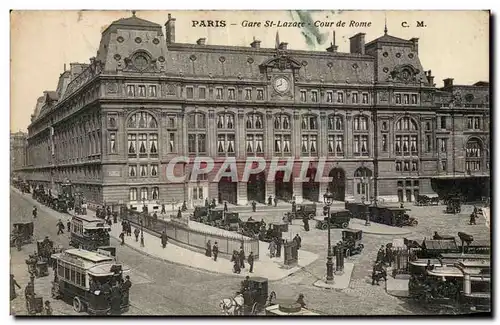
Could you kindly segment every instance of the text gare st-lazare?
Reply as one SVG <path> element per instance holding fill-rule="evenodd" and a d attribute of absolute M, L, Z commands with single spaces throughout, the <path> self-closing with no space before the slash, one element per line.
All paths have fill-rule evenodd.
<path fill-rule="evenodd" d="M 363 27 L 371 27 L 371 22 L 365 21 L 356 21 L 352 20 L 348 21 L 322 21 L 318 20 L 311 23 L 292 21 L 283 21 L 279 20 L 275 21 L 271 20 L 261 21 L 255 21 L 243 20 L 240 26 L 245 28 L 276 27 L 289 27 L 302 28 L 306 26 L 323 27 L 348 27 L 352 28 Z M 191 25 L 193 27 L 225 27 L 229 25 L 238 25 L 235 23 L 228 24 L 225 20 L 192 20 Z"/>

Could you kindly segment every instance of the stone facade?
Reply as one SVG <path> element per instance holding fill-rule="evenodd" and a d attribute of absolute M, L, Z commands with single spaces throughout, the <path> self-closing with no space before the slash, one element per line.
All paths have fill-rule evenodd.
<path fill-rule="evenodd" d="M 57 92 L 47 92 L 39 99 L 29 127 L 28 150 L 28 167 L 24 169 L 24 178 L 52 186 L 68 178 L 93 203 L 171 204 L 175 207 L 185 201 L 190 205 L 202 204 L 207 197 L 240 204 L 276 196 L 283 200 L 318 201 L 329 186 L 338 200 L 370 198 L 411 201 L 419 194 L 432 194 L 440 178 L 461 176 L 468 177 L 489 175 L 489 83 L 480 83 L 470 86 L 454 86 L 449 79 L 442 90 L 436 88 L 430 71 L 424 71 L 418 57 L 418 39 L 404 40 L 386 34 L 366 44 L 362 33 L 351 37 L 351 53 L 340 53 L 334 44 L 324 52 L 290 50 L 284 42 L 276 48 L 261 48 L 257 39 L 248 47 L 207 45 L 203 38 L 192 44 L 175 43 L 175 20 L 169 16 L 164 33 L 160 25 L 134 17 L 114 21 L 103 33 L 98 53 L 88 64 L 73 64 L 60 77 Z M 275 182 L 265 182 L 265 177 L 255 175 L 248 183 L 214 182 L 213 178 L 225 157 L 234 157 L 241 176 L 247 157 L 262 157 L 268 164 L 273 157 L 311 160 L 308 176 L 317 173 L 320 158 L 326 158 L 323 176 L 333 176 L 333 183 L 300 183 L 282 182 L 279 172 Z M 179 156 L 207 156 L 215 159 L 215 171 L 195 181 L 170 182 L 165 175 L 167 163 Z M 175 164 L 176 172 L 189 175 L 194 163 Z M 296 162 L 292 169 L 293 178 L 299 175 L 300 168 Z"/>
<path fill-rule="evenodd" d="M 21 170 L 25 167 L 26 163 L 26 155 L 27 143 L 26 145 L 27 138 L 27 134 L 23 132 L 19 131 L 20 132 L 12 133 L 10 135 L 10 167 L 11 173 L 15 173 L 19 170 Z"/>

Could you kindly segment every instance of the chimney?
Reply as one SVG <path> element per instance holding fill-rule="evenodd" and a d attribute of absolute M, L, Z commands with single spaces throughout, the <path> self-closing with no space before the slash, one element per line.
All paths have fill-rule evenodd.
<path fill-rule="evenodd" d="M 206 43 L 206 38 L 199 38 L 196 43 L 199 45 L 205 45 Z"/>
<path fill-rule="evenodd" d="M 168 19 L 166 23 L 165 22 L 166 36 L 166 40 L 167 44 L 174 43 L 175 43 L 175 23 L 176 19 L 171 17 L 171 14 L 168 14 Z"/>
<path fill-rule="evenodd" d="M 256 40 L 254 39 L 252 43 L 250 45 L 251 47 L 256 49 L 260 49 L 260 45 L 261 41 L 260 40 Z"/>
<path fill-rule="evenodd" d="M 413 51 L 415 51 L 418 55 L 418 40 L 420 39 L 416 38 L 411 38 L 410 41 L 413 45 Z"/>
<path fill-rule="evenodd" d="M 453 80 L 455 79 L 451 78 L 447 78 L 443 80 L 444 84 L 445 89 L 446 88 L 450 88 L 453 87 Z"/>
<path fill-rule="evenodd" d="M 350 38 L 350 53 L 361 54 L 365 54 L 365 33 L 358 33 Z"/>
<path fill-rule="evenodd" d="M 287 45 L 289 44 L 285 42 L 281 42 L 279 45 L 279 49 L 283 50 L 287 50 Z"/>
<path fill-rule="evenodd" d="M 434 86 L 434 76 L 432 76 L 432 74 L 431 70 L 429 70 L 427 76 L 428 83 L 432 86 Z"/>

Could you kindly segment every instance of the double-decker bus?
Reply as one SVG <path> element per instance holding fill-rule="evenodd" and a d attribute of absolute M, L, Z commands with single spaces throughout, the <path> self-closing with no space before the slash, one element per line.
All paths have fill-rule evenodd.
<path fill-rule="evenodd" d="M 80 248 L 93 251 L 102 246 L 109 246 L 110 242 L 110 237 L 109 233 L 112 229 L 107 225 L 106 225 L 103 219 L 99 219 L 91 216 L 83 215 L 76 216 L 73 216 L 71 220 L 71 224 L 70 245 L 76 248 Z"/>

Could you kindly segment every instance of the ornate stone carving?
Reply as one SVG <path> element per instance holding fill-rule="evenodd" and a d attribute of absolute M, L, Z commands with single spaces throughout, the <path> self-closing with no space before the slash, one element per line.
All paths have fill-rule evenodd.
<path fill-rule="evenodd" d="M 383 101 L 388 101 L 389 95 L 388 91 L 382 91 L 380 94 L 380 100 Z"/>
<path fill-rule="evenodd" d="M 108 82 L 106 86 L 106 92 L 109 93 L 116 93 L 118 89 L 117 84 L 114 82 Z"/>
<path fill-rule="evenodd" d="M 176 88 L 175 84 L 172 83 L 168 83 L 166 89 L 167 87 L 167 95 L 176 95 Z"/>

